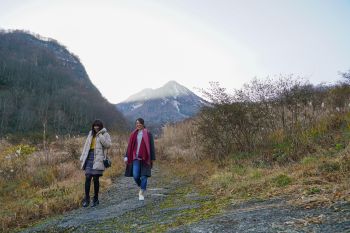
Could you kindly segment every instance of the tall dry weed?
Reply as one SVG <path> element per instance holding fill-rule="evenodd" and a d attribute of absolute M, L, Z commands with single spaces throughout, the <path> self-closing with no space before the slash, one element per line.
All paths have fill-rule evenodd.
<path fill-rule="evenodd" d="M 202 157 L 201 146 L 198 142 L 196 132 L 197 129 L 194 120 L 189 120 L 173 125 L 167 125 L 163 128 L 163 132 L 161 138 L 157 140 L 157 147 L 156 145 L 157 152 L 161 157 L 161 159 L 180 160 L 178 159 L 189 160 L 198 159 Z"/>
<path fill-rule="evenodd" d="M 81 200 L 83 196 L 84 172 L 80 168 L 80 154 L 86 138 L 84 137 L 66 137 L 53 141 L 48 145 L 46 150 L 41 149 L 40 145 L 36 146 L 24 145 L 13 145 L 4 140 L 0 141 L 0 159 L 6 160 L 6 163 L 0 163 L 0 173 L 3 172 L 0 178 L 0 198 L 3 206 L 0 215 L 0 221 L 1 231 L 10 231 L 15 227 L 25 226 L 39 219 L 69 210 L 77 207 L 81 204 Z M 112 161 L 112 167 L 107 169 L 101 179 L 101 191 L 106 190 L 116 176 L 121 175 L 124 171 L 123 155 L 125 151 L 128 138 L 124 135 L 115 134 L 111 131 L 113 145 L 109 151 L 109 156 Z M 12 164 L 21 164 L 21 169 L 16 169 L 16 173 L 11 172 Z M 11 178 L 4 175 L 4 171 L 10 172 Z M 22 148 L 19 156 L 19 146 Z"/>

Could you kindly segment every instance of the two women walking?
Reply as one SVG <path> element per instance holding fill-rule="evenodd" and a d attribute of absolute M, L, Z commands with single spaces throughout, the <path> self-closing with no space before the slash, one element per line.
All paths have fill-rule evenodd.
<path fill-rule="evenodd" d="M 103 161 L 106 158 L 108 149 L 111 145 L 111 140 L 110 136 L 100 120 L 95 120 L 92 125 L 91 130 L 88 135 L 83 148 L 83 151 L 80 158 L 81 163 L 81 167 L 85 172 L 85 196 L 82 204 L 84 208 L 90 205 L 90 190 L 91 182 L 93 179 L 94 187 L 94 196 L 91 205 L 93 207 L 99 204 L 98 194 L 99 192 L 99 177 L 103 175 L 105 168 Z M 136 119 L 136 129 L 132 132 L 130 136 L 126 153 L 124 159 L 126 165 L 125 176 L 129 177 L 133 177 L 135 182 L 140 189 L 138 194 L 139 200 L 143 201 L 145 192 L 147 188 L 147 180 L 151 175 L 151 171 L 155 157 L 155 152 L 153 135 L 145 128 L 144 120 L 141 118 Z"/>

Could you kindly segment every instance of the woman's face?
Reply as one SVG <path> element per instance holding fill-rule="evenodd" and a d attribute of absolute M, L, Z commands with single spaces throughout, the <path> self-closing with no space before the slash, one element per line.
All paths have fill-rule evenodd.
<path fill-rule="evenodd" d="M 144 128 L 142 124 L 138 121 L 136 121 L 136 129 L 140 130 Z"/>
<path fill-rule="evenodd" d="M 98 125 L 97 127 L 95 124 L 94 129 L 94 130 L 96 133 L 99 132 L 100 129 Z"/>

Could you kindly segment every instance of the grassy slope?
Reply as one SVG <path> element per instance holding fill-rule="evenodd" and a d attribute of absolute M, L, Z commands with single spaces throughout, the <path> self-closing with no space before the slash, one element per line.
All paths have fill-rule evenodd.
<path fill-rule="evenodd" d="M 84 142 L 84 138 L 70 138 L 72 139 L 61 140 L 51 143 L 47 152 L 45 152 L 31 145 L 22 144 L 18 145 L 12 145 L 4 141 L 1 142 L 0 161 L 0 171 L 2 174 L 0 181 L 0 198 L 2 205 L 2 210 L 0 214 L 1 231 L 7 231 L 16 227 L 23 227 L 31 224 L 38 220 L 79 207 L 83 196 L 84 188 L 84 173 L 80 169 L 80 150 Z M 126 140 L 122 137 L 118 138 L 116 137 L 114 141 L 115 145 L 109 154 L 113 163 L 113 169 L 107 169 L 101 180 L 101 191 L 103 192 L 111 183 L 113 178 L 117 176 L 123 172 L 123 163 L 120 156 L 124 152 Z M 21 152 L 19 154 L 19 148 L 21 148 Z"/>

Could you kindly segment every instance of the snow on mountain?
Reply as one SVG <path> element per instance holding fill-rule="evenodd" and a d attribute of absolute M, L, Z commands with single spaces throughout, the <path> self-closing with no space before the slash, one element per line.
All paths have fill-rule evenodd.
<path fill-rule="evenodd" d="M 179 96 L 188 95 L 193 94 L 190 90 L 174 81 L 170 81 L 161 87 L 156 89 L 147 88 L 131 96 L 122 103 L 129 102 L 141 101 L 145 100 L 158 99 L 169 97 L 173 97 L 175 98 Z"/>
<path fill-rule="evenodd" d="M 144 118 L 148 126 L 153 126 L 153 128 L 160 128 L 167 123 L 174 123 L 191 117 L 197 114 L 202 107 L 208 105 L 206 101 L 195 94 L 187 88 L 174 81 L 170 81 L 160 88 L 155 89 L 147 88 L 131 96 L 124 101 L 116 105 L 117 109 L 124 113 L 127 119 L 133 121 L 139 117 Z"/>

